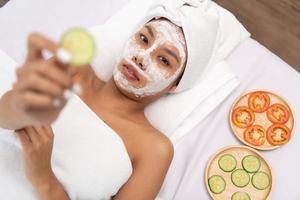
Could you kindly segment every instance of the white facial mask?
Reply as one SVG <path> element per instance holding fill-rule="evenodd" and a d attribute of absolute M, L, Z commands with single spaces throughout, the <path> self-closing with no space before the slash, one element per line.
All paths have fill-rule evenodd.
<path fill-rule="evenodd" d="M 114 78 L 117 83 L 125 90 L 130 93 L 134 93 L 136 97 L 140 97 L 152 95 L 161 91 L 170 85 L 178 76 L 183 66 L 186 57 L 185 50 L 185 41 L 178 27 L 171 23 L 167 21 L 163 20 L 157 20 L 149 23 L 156 32 L 154 42 L 150 48 L 145 49 L 135 42 L 134 38 L 128 41 L 125 47 L 124 51 L 123 58 L 135 68 L 141 75 L 147 79 L 147 83 L 144 87 L 140 88 L 134 87 L 131 83 L 120 70 L 118 67 L 115 67 L 114 72 Z M 178 49 L 180 58 L 180 64 L 178 68 L 174 74 L 170 76 L 167 72 L 162 71 L 156 62 L 154 62 L 151 56 L 152 51 L 156 49 L 160 45 L 165 43 L 171 43 Z M 143 67 L 146 69 L 142 69 L 133 62 L 132 59 L 135 56 L 142 59 Z"/>

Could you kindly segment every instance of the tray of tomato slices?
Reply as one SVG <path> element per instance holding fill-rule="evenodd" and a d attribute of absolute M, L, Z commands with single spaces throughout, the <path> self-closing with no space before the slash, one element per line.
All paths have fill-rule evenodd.
<path fill-rule="evenodd" d="M 294 116 L 292 110 L 286 101 L 281 96 L 269 91 L 264 91 L 259 91 L 249 92 L 240 96 L 233 105 L 230 112 L 230 124 L 234 134 L 243 143 L 251 147 L 262 150 L 269 150 L 277 148 L 289 142 L 294 128 Z"/>

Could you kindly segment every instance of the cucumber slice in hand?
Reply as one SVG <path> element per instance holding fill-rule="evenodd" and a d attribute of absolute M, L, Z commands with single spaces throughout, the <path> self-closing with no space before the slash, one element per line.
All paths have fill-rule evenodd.
<path fill-rule="evenodd" d="M 232 195 L 231 200 L 251 200 L 251 199 L 248 193 L 244 192 L 236 192 Z"/>
<path fill-rule="evenodd" d="M 270 179 L 268 174 L 264 172 L 260 172 L 262 171 L 255 173 L 252 177 L 252 184 L 255 188 L 259 190 L 263 190 L 269 187 L 270 183 Z"/>
<path fill-rule="evenodd" d="M 224 191 L 226 187 L 226 183 L 223 177 L 222 177 L 218 175 L 215 175 L 211 176 L 208 180 L 208 184 L 211 191 L 212 192 L 215 194 L 219 194 L 223 192 Z"/>
<path fill-rule="evenodd" d="M 249 156 L 245 156 L 242 161 L 242 165 L 245 170 L 250 173 L 254 173 L 258 171 L 260 169 L 261 163 L 259 158 L 253 155 L 247 155 Z"/>
<path fill-rule="evenodd" d="M 250 177 L 248 173 L 245 170 L 241 169 L 236 169 L 236 170 L 232 172 L 231 177 L 232 182 L 235 186 L 240 187 L 244 187 L 248 185 L 250 181 Z"/>
<path fill-rule="evenodd" d="M 89 32 L 82 28 L 72 28 L 68 30 L 67 30 L 63 35 L 60 42 L 61 48 L 67 51 L 70 55 L 70 64 L 74 65 L 75 66 L 83 66 L 90 63 L 92 60 L 96 50 L 96 46 L 94 40 L 92 36 Z"/>
<path fill-rule="evenodd" d="M 221 169 L 225 172 L 231 172 L 236 168 L 237 162 L 235 158 L 231 155 L 230 154 L 226 154 L 222 156 L 221 156 L 218 162 L 220 169 Z"/>

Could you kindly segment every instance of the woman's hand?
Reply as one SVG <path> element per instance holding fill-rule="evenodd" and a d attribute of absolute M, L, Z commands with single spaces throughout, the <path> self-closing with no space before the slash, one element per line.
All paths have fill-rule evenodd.
<path fill-rule="evenodd" d="M 63 95 L 65 90 L 70 88 L 72 85 L 72 78 L 67 72 L 67 67 L 60 63 L 55 59 L 45 60 L 42 55 L 42 50 L 47 50 L 54 54 L 58 48 L 57 44 L 38 34 L 31 34 L 28 38 L 28 52 L 26 62 L 16 71 L 17 77 L 17 81 L 14 85 L 13 90 L 15 93 L 15 105 L 17 105 L 19 109 L 27 113 L 32 120 L 37 122 L 49 124 L 54 121 L 65 102 Z"/>
<path fill-rule="evenodd" d="M 25 173 L 29 181 L 37 188 L 38 188 L 49 181 L 53 175 L 51 167 L 51 157 L 53 145 L 53 141 L 54 137 L 51 127 L 47 126 L 34 126 L 30 127 L 27 127 L 23 129 L 14 131 L 15 132 L 21 143 L 23 151 L 24 161 L 24 167 Z"/>
<path fill-rule="evenodd" d="M 64 92 L 73 85 L 72 78 L 68 70 L 67 66 L 59 62 L 54 58 L 47 60 L 43 59 L 42 51 L 47 50 L 54 54 L 58 50 L 58 45 L 39 34 L 31 34 L 28 38 L 28 52 L 26 60 L 24 64 L 18 68 L 16 72 L 17 78 L 10 95 L 10 104 L 15 112 L 22 116 L 22 120 L 19 120 L 23 126 L 13 127 L 14 129 L 23 128 L 24 126 L 33 125 L 50 124 L 57 118 L 59 113 L 67 101 L 64 97 Z"/>
<path fill-rule="evenodd" d="M 39 192 L 41 199 L 46 200 L 51 199 L 69 200 L 69 198 L 63 187 L 54 174 L 51 167 L 51 156 L 52 152 L 54 135 L 51 126 L 31 126 L 23 129 L 17 130 L 15 132 L 21 143 L 23 151 L 24 159 L 24 167 L 25 173 L 28 179 L 37 190 Z"/>

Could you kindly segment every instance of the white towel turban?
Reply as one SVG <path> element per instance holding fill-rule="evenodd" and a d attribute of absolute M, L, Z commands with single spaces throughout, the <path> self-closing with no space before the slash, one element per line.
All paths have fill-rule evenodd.
<path fill-rule="evenodd" d="M 233 15 L 210 0 L 132 0 L 128 5 L 123 8 L 120 12 L 109 20 L 102 26 L 90 30 L 95 36 L 97 41 L 100 53 L 97 54 L 92 66 L 99 78 L 106 81 L 112 76 L 112 72 L 118 58 L 122 55 L 123 47 L 126 41 L 146 23 L 152 19 L 163 17 L 168 19 L 178 26 L 182 27 L 186 40 L 188 53 L 187 62 L 185 70 L 181 80 L 175 91 L 180 92 L 190 88 L 203 79 L 210 67 L 226 58 L 240 40 L 248 35 L 248 33 Z M 105 63 L 106 67 L 99 67 Z M 114 62 L 111 61 L 114 56 Z"/>

